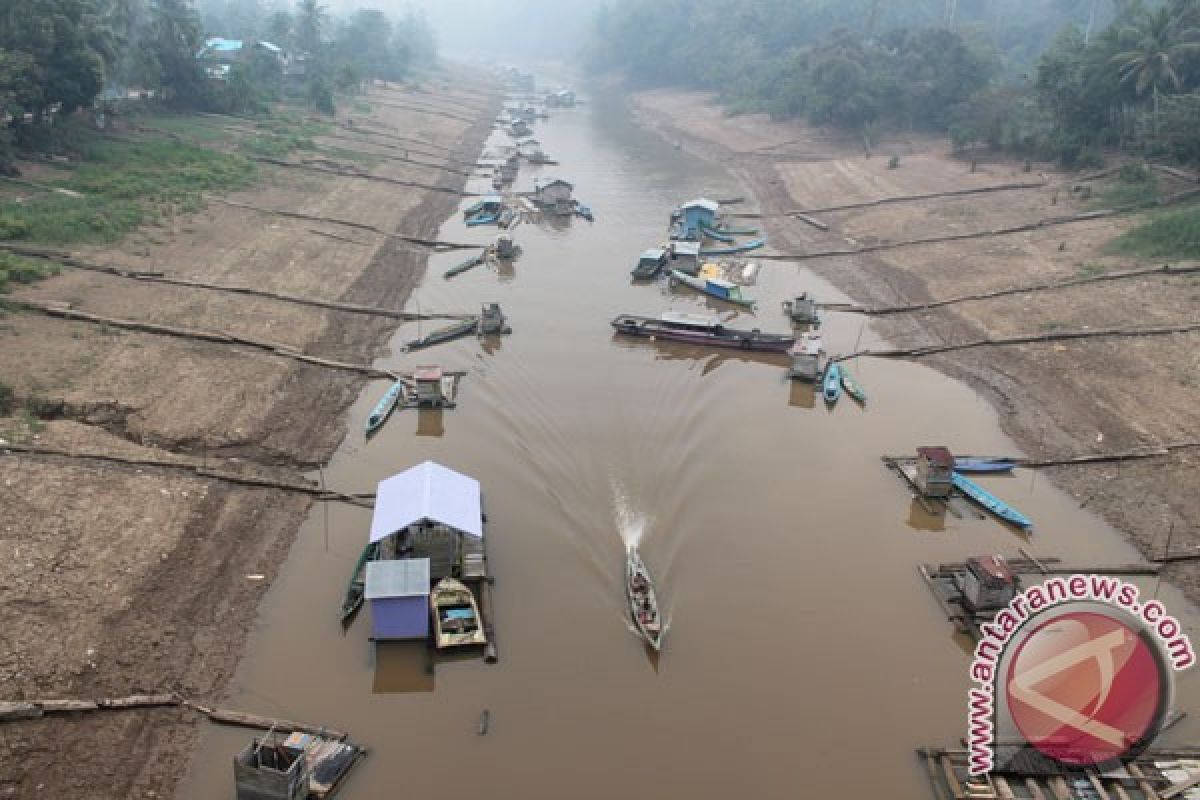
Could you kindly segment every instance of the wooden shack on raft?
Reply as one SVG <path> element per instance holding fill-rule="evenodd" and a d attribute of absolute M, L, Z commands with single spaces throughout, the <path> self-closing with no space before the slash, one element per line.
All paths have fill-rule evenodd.
<path fill-rule="evenodd" d="M 371 611 L 373 640 L 380 641 L 428 638 L 431 617 L 429 607 L 431 588 L 443 578 L 454 577 L 470 584 L 487 576 L 483 544 L 484 528 L 479 481 L 429 460 L 378 483 L 369 542 L 379 544 L 379 558 L 367 564 L 365 595 Z"/>
<path fill-rule="evenodd" d="M 916 474 L 915 481 L 918 490 L 926 497 L 946 498 L 953 493 L 953 475 L 955 460 L 950 450 L 943 446 L 926 446 L 917 448 Z"/>

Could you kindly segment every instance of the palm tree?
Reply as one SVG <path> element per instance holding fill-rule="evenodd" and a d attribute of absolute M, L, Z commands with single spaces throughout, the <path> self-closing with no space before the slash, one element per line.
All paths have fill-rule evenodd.
<path fill-rule="evenodd" d="M 302 52 L 314 57 L 319 52 L 326 13 L 326 8 L 318 4 L 318 0 L 298 0 L 295 17 L 294 30 L 297 48 Z"/>
<path fill-rule="evenodd" d="M 1157 136 L 1160 94 L 1163 88 L 1181 89 L 1182 82 L 1175 68 L 1186 55 L 1200 52 L 1200 30 L 1183 26 L 1183 18 L 1172 14 L 1167 6 L 1144 15 L 1139 25 L 1121 30 L 1121 41 L 1132 43 L 1132 47 L 1111 57 L 1120 70 L 1120 86 L 1132 85 L 1137 96 L 1143 96 L 1149 88 L 1152 94 L 1155 131 Z"/>

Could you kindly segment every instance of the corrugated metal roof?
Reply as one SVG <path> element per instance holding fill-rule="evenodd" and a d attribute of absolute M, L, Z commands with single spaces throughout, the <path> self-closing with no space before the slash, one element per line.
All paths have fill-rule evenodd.
<path fill-rule="evenodd" d="M 372 561 L 367 563 L 366 571 L 365 596 L 367 600 L 428 595 L 430 591 L 430 558 L 415 558 L 413 559 L 392 559 Z"/>
<path fill-rule="evenodd" d="M 660 259 L 664 256 L 665 252 L 662 248 L 652 248 L 644 251 L 641 256 L 642 259 L 649 259 L 656 260 Z"/>
<path fill-rule="evenodd" d="M 483 534 L 480 483 L 476 480 L 430 461 L 421 464 L 378 483 L 370 536 L 370 542 L 378 541 L 414 523 L 429 520 L 446 525 L 465 534 L 481 539 Z"/>
<path fill-rule="evenodd" d="M 701 245 L 697 242 L 677 241 L 673 243 L 673 249 L 676 255 L 691 256 L 698 256 Z"/>

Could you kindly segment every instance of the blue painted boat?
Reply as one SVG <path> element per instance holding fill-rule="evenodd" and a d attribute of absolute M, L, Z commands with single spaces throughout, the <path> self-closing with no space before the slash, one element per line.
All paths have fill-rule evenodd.
<path fill-rule="evenodd" d="M 1026 531 L 1032 530 L 1033 522 L 1027 517 L 956 471 L 952 475 L 952 482 L 955 487 L 970 499 L 997 517 Z"/>
<path fill-rule="evenodd" d="M 382 399 L 378 402 L 366 421 L 365 431 L 368 436 L 372 434 L 382 426 L 395 408 L 399 400 L 403 395 L 406 387 L 402 381 L 396 381 L 388 390 Z"/>
<path fill-rule="evenodd" d="M 841 393 L 841 383 L 842 371 L 840 365 L 836 362 L 831 361 L 826 367 L 823 379 L 823 395 L 826 403 L 832 405 L 838 401 Z"/>
<path fill-rule="evenodd" d="M 466 225 L 470 227 L 497 223 L 500 217 L 500 213 L 489 213 L 485 212 L 466 219 Z"/>
<path fill-rule="evenodd" d="M 589 206 L 581 204 L 577 204 L 575 212 L 578 216 L 590 222 L 594 222 L 594 214 L 592 210 Z"/>
<path fill-rule="evenodd" d="M 694 277 L 674 268 L 671 272 L 671 283 L 681 283 L 708 295 L 744 307 L 753 307 L 755 300 L 742 296 L 741 287 L 733 283 L 722 279 L 698 276 Z"/>
<path fill-rule="evenodd" d="M 1011 472 L 1017 464 L 1014 460 L 1003 458 L 967 458 L 955 458 L 954 470 L 963 473 L 1002 473 Z"/>
<path fill-rule="evenodd" d="M 866 404 L 867 398 L 865 391 L 846 367 L 839 367 L 841 374 L 840 378 L 841 384 L 847 394 L 860 403 Z"/>
<path fill-rule="evenodd" d="M 717 230 L 704 225 L 700 223 L 699 228 L 703 235 L 714 240 L 726 243 L 732 243 L 736 241 L 736 237 L 729 233 Z"/>
<path fill-rule="evenodd" d="M 698 252 L 700 256 L 724 255 L 731 255 L 749 251 L 764 247 L 767 244 L 766 239 L 760 238 L 742 244 L 724 248 L 714 248 L 702 249 Z"/>

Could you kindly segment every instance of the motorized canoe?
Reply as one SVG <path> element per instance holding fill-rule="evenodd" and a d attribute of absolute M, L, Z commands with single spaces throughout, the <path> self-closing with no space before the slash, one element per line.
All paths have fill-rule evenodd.
<path fill-rule="evenodd" d="M 766 333 L 757 330 L 731 329 L 724 326 L 719 316 L 713 315 L 666 312 L 656 318 L 624 314 L 617 317 L 610 323 L 618 333 L 629 335 L 672 340 L 690 343 L 762 351 L 785 352 L 795 344 L 795 336 Z"/>
<path fill-rule="evenodd" d="M 702 249 L 698 252 L 700 256 L 724 255 L 731 255 L 746 252 L 764 247 L 767 244 L 766 239 L 759 238 L 741 244 L 723 248 L 714 248 Z"/>
<path fill-rule="evenodd" d="M 848 368 L 839 366 L 841 377 L 841 384 L 846 393 L 859 403 L 865 404 L 867 399 L 865 392 L 861 386 L 850 372 Z"/>
<path fill-rule="evenodd" d="M 677 269 L 672 269 L 671 276 L 673 283 L 680 283 L 715 298 L 744 307 L 752 307 L 755 303 L 754 299 L 742 297 L 740 285 L 718 278 L 691 276 Z"/>
<path fill-rule="evenodd" d="M 430 606 L 434 627 L 435 644 L 438 649 L 462 646 L 485 645 L 487 641 L 473 592 L 464 584 L 454 578 L 443 578 L 432 590 L 430 596 Z"/>
<path fill-rule="evenodd" d="M 379 548 L 379 542 L 372 542 L 364 547 L 349 581 L 340 614 L 343 623 L 347 624 L 361 607 L 363 603 L 365 591 L 365 575 L 367 563 L 378 558 Z"/>
<path fill-rule="evenodd" d="M 956 471 L 951 474 L 954 487 L 983 508 L 999 518 L 1016 526 L 1028 532 L 1033 528 L 1033 522 L 1029 518 Z"/>
<path fill-rule="evenodd" d="M 626 576 L 626 591 L 632 620 L 638 632 L 649 645 L 656 651 L 660 650 L 664 630 L 661 619 L 656 594 L 650 574 L 635 547 L 630 546 L 627 551 Z"/>
<path fill-rule="evenodd" d="M 480 319 L 473 316 L 465 320 L 460 321 L 435 331 L 421 338 L 409 341 L 405 346 L 406 351 L 412 351 L 466 336 L 475 333 Z"/>
<path fill-rule="evenodd" d="M 485 247 L 480 253 L 467 259 L 445 271 L 444 278 L 448 279 L 467 271 L 481 264 L 486 260 L 487 250 Z"/>
<path fill-rule="evenodd" d="M 1016 465 L 1016 461 L 1006 458 L 970 457 L 959 457 L 955 459 L 954 470 L 960 472 L 971 474 L 976 473 L 1002 473 L 1011 472 Z"/>
<path fill-rule="evenodd" d="M 841 379 L 842 371 L 840 366 L 837 362 L 831 361 L 827 364 L 823 378 L 823 393 L 824 399 L 827 404 L 832 405 L 836 403 L 840 396 L 841 390 Z"/>
<path fill-rule="evenodd" d="M 406 387 L 404 382 L 399 380 L 394 382 L 377 404 L 367 418 L 365 424 L 365 433 L 369 436 L 381 428 L 396 407 L 398 403 L 405 393 Z"/>

